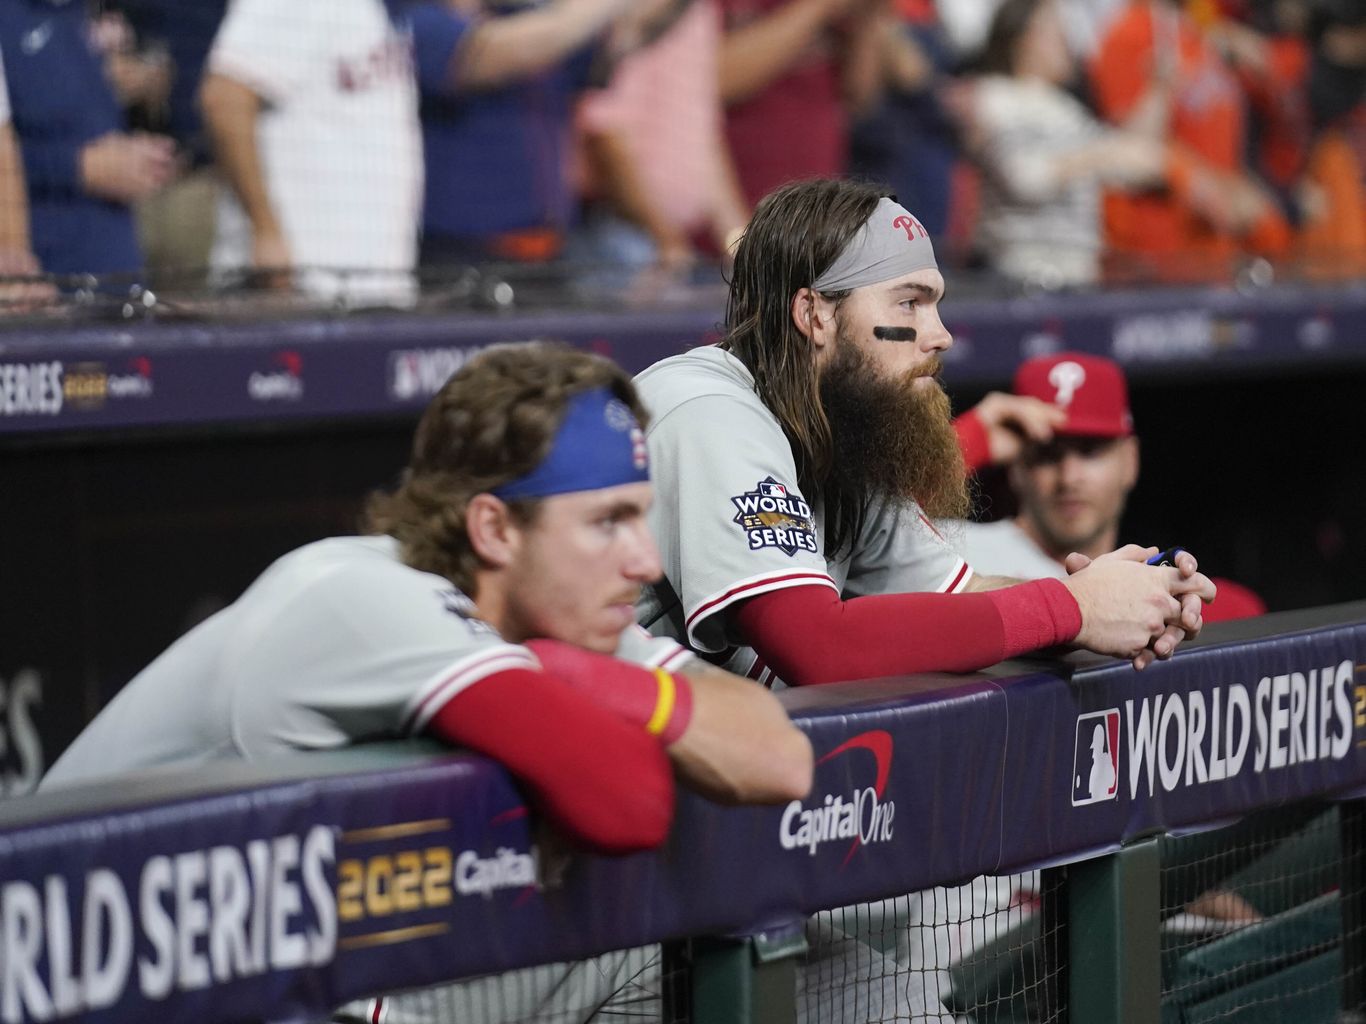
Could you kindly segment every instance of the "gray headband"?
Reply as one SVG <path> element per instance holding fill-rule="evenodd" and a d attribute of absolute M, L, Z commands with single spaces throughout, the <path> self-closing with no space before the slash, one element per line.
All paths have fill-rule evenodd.
<path fill-rule="evenodd" d="M 929 234 L 916 218 L 892 199 L 882 198 L 867 221 L 853 235 L 839 256 L 810 287 L 817 292 L 838 292 L 880 283 L 919 270 L 938 268 Z"/>

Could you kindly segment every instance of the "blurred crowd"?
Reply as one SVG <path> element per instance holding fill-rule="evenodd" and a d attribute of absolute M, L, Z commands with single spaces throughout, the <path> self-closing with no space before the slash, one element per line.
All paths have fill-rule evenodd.
<path fill-rule="evenodd" d="M 681 274 L 700 261 L 724 260 L 759 198 L 786 180 L 843 174 L 886 181 L 936 238 L 943 262 L 980 269 L 1011 284 L 1050 289 L 1132 280 L 1220 280 L 1258 256 L 1316 278 L 1366 274 L 1366 0 L 427 0 L 5 0 L 0 5 L 0 276 L 147 275 L 213 284 L 291 289 L 352 304 L 406 304 L 416 296 L 415 273 L 493 261 L 558 261 Z"/>

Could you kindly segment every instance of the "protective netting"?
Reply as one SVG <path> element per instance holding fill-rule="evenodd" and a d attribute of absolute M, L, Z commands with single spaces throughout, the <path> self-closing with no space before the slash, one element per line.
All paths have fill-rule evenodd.
<path fill-rule="evenodd" d="M 1343 878 L 1360 874 L 1360 850 L 1341 844 L 1338 808 L 1305 805 L 1252 816 L 1234 826 L 1162 841 L 1162 1019 L 1165 1024 L 1294 1021 L 1298 1024 L 1339 1020 L 1345 972 L 1361 972 L 1362 965 L 1343 952 L 1361 941 L 1360 924 L 1344 918 Z"/>
<path fill-rule="evenodd" d="M 1063 885 L 1060 874 L 1032 872 L 1002 877 L 980 877 L 960 887 L 943 887 L 818 914 L 807 926 L 809 953 L 799 972 L 798 1019 L 813 1024 L 908 1021 L 936 1024 L 1006 1024 L 1060 1021 L 1061 932 L 1056 918 L 1042 911 Z"/>
<path fill-rule="evenodd" d="M 456 983 L 357 1001 L 340 1009 L 331 1019 L 342 1024 L 565 1024 L 581 1024 L 590 1020 L 602 1024 L 685 1024 L 690 1019 L 686 1006 L 686 965 L 664 957 L 658 944 L 607 953 L 582 961 L 544 965 Z"/>

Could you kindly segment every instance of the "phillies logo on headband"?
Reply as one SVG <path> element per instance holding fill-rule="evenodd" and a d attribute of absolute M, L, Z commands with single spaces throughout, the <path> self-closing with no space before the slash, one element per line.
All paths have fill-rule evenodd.
<path fill-rule="evenodd" d="M 914 241 L 916 237 L 928 238 L 928 233 L 921 223 L 912 216 L 904 214 L 896 217 L 892 222 L 893 226 L 904 230 L 908 241 Z"/>

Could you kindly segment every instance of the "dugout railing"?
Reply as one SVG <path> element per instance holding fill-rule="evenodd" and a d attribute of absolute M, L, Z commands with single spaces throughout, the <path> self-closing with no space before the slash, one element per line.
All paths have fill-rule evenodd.
<path fill-rule="evenodd" d="M 182 773 L 162 772 L 11 800 L 0 806 L 0 1020 L 126 1021 L 317 1020 L 353 999 L 663 943 L 658 979 L 666 1019 L 706 1021 L 877 1019 L 858 989 L 879 984 L 861 958 L 837 982 L 852 989 L 809 1007 L 811 921 L 835 907 L 834 926 L 898 966 L 898 987 L 938 972 L 948 1011 L 970 1021 L 1158 1022 L 1359 1020 L 1363 1009 L 1363 816 L 1358 799 L 1366 790 L 1366 605 L 1357 603 L 1213 627 L 1170 660 L 1137 674 L 1127 664 L 1083 655 L 1003 665 L 975 676 L 926 676 L 790 691 L 782 697 L 817 752 L 816 786 L 806 800 L 775 808 L 724 808 L 684 794 L 669 841 L 656 853 L 609 859 L 569 851 L 537 825 L 506 773 L 483 758 L 389 745 Z M 1250 843 L 1246 824 L 1226 834 L 1204 830 L 1242 820 L 1270 828 L 1265 848 L 1305 873 L 1282 910 L 1173 947 L 1165 929 L 1233 877 L 1209 860 Z M 1042 868 L 1028 913 L 1013 906 L 957 960 L 905 962 L 894 949 L 909 921 L 927 935 L 923 900 L 977 876 L 1016 877 Z M 1205 836 L 1191 884 L 1167 850 L 1179 832 Z M 957 1005 L 974 986 L 982 989 L 976 1006 Z M 1327 818 L 1301 809 L 1335 802 Z"/>

